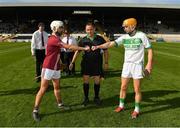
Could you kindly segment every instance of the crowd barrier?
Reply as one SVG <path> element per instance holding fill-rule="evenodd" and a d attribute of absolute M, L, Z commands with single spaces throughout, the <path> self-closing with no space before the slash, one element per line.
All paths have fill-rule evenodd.
<path fill-rule="evenodd" d="M 147 34 L 149 39 L 153 42 L 180 42 L 180 34 Z M 31 42 L 32 34 L 15 34 L 17 35 L 13 36 L 13 38 L 8 39 L 5 41 L 12 42 Z M 77 39 L 81 37 L 83 37 L 87 34 L 73 34 L 71 35 Z M 124 34 L 114 34 L 114 39 L 116 39 Z M 3 36 L 9 36 L 12 34 L 3 34 Z"/>

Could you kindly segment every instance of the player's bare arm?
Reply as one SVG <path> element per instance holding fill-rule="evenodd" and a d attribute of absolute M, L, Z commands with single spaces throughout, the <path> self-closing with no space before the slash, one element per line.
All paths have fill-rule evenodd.
<path fill-rule="evenodd" d="M 107 42 L 101 45 L 96 46 L 92 46 L 92 48 L 91 48 L 93 51 L 97 49 L 103 49 L 110 48 L 114 46 L 115 46 L 115 41 L 110 41 L 112 42 Z"/>
<path fill-rule="evenodd" d="M 90 50 L 90 47 L 88 46 L 84 47 L 80 47 L 75 45 L 68 45 L 64 43 L 62 43 L 63 47 L 67 49 L 73 50 L 74 51 L 79 50 L 86 51 Z"/>
<path fill-rule="evenodd" d="M 153 61 L 153 52 L 151 48 L 149 49 L 148 50 L 148 61 L 146 66 L 145 69 L 147 69 L 149 73 L 151 73 Z"/>
<path fill-rule="evenodd" d="M 76 60 L 78 55 L 79 55 L 80 51 L 77 50 L 74 54 L 73 58 L 69 66 L 69 69 L 72 70 L 73 66 L 73 62 L 74 64 Z"/>

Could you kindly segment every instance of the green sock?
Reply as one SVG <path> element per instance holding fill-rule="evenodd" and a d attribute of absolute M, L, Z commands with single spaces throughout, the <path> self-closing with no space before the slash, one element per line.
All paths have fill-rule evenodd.
<path fill-rule="evenodd" d="M 124 107 L 124 103 L 125 99 L 124 98 L 120 98 L 119 101 L 119 107 L 123 108 Z"/>
<path fill-rule="evenodd" d="M 139 114 L 140 110 L 140 103 L 136 102 L 135 103 L 135 107 L 134 111 L 138 112 Z"/>

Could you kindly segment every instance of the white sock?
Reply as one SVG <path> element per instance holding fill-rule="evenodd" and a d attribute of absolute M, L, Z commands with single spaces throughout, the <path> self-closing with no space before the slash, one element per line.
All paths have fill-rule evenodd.
<path fill-rule="evenodd" d="M 140 112 L 140 108 L 136 106 L 135 107 L 134 111 L 138 113 Z"/>
<path fill-rule="evenodd" d="M 59 107 L 63 106 L 63 103 L 59 103 L 58 106 Z"/>
<path fill-rule="evenodd" d="M 120 98 L 119 101 L 119 107 L 124 108 L 124 98 Z"/>
<path fill-rule="evenodd" d="M 34 113 L 38 113 L 39 110 L 38 109 L 34 109 L 33 111 Z"/>
<path fill-rule="evenodd" d="M 124 103 L 120 102 L 119 105 L 119 107 L 124 108 Z"/>

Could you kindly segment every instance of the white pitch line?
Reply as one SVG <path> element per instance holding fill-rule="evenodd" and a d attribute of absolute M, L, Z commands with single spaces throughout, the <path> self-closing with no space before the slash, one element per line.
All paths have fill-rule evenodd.
<path fill-rule="evenodd" d="M 174 57 L 180 58 L 180 56 L 179 55 L 171 54 L 172 53 L 167 53 L 159 51 L 153 51 L 156 53 L 163 55 Z"/>

